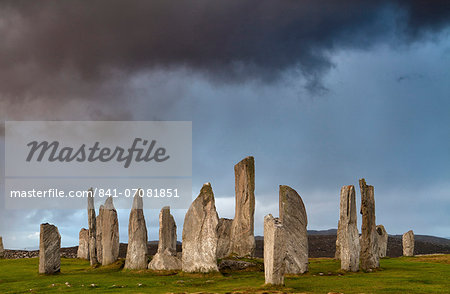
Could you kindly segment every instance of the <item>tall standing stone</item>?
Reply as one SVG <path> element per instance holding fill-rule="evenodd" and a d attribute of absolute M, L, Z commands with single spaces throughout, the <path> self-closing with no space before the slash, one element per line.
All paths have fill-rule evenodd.
<path fill-rule="evenodd" d="M 60 272 L 60 267 L 61 263 L 60 256 L 60 252 L 61 238 L 58 230 L 56 226 L 46 223 L 40 225 L 40 235 L 39 258 L 39 273 L 44 274 L 51 274 L 55 273 Z"/>
<path fill-rule="evenodd" d="M 4 258 L 4 250 L 2 238 L 0 235 L 0 258 Z"/>
<path fill-rule="evenodd" d="M 117 212 L 114 206 L 112 197 L 108 197 L 105 202 L 104 207 L 102 219 L 101 221 L 102 225 L 102 265 L 106 265 L 110 264 L 114 262 L 118 259 L 119 251 L 119 229 Z"/>
<path fill-rule="evenodd" d="M 365 179 L 360 179 L 359 182 L 361 193 L 361 199 L 362 229 L 362 234 L 360 239 L 361 253 L 360 252 L 361 269 L 366 271 L 372 269 L 379 267 L 379 258 L 378 253 L 377 238 L 375 218 L 375 211 L 374 188 L 373 186 L 366 185 Z"/>
<path fill-rule="evenodd" d="M 128 244 L 125 265 L 125 269 L 132 269 L 136 270 L 141 269 L 146 269 L 148 264 L 147 251 L 147 245 L 148 241 L 146 225 L 145 219 L 143 211 L 143 197 L 138 194 L 143 190 L 138 190 L 134 196 L 132 207 L 129 218 L 128 235 L 129 239 Z"/>
<path fill-rule="evenodd" d="M 177 256 L 176 248 L 177 236 L 176 229 L 177 229 L 175 221 L 173 217 L 170 213 L 170 206 L 162 207 L 159 217 L 159 235 L 158 250 L 156 254 L 148 265 L 149 269 L 158 270 L 180 270 L 182 266 L 181 260 Z"/>
<path fill-rule="evenodd" d="M 245 158 L 234 166 L 235 174 L 235 217 L 234 217 L 231 229 L 230 254 L 233 253 L 239 256 L 253 256 L 256 245 L 254 235 L 254 222 L 255 200 L 254 190 L 255 188 L 255 173 L 254 158 L 251 156 Z"/>
<path fill-rule="evenodd" d="M 403 252 L 403 256 L 414 256 L 414 234 L 412 230 L 409 231 L 403 234 L 402 239 Z"/>
<path fill-rule="evenodd" d="M 222 218 L 220 218 L 219 221 L 217 228 L 218 235 L 217 254 L 217 258 L 223 258 L 228 256 L 230 249 L 231 233 L 231 229 L 233 221 L 232 219 Z"/>
<path fill-rule="evenodd" d="M 386 257 L 388 240 L 388 234 L 385 229 L 383 225 L 377 225 L 376 228 L 377 234 L 377 238 L 378 254 L 379 258 L 381 258 Z"/>
<path fill-rule="evenodd" d="M 336 243 L 339 248 L 339 258 L 341 261 L 341 269 L 347 271 L 351 271 L 355 272 L 359 270 L 360 247 L 359 240 L 359 234 L 357 226 L 357 215 L 355 193 L 355 189 L 353 185 L 343 186 L 340 192 L 340 205 L 339 234 Z"/>
<path fill-rule="evenodd" d="M 77 258 L 90 260 L 89 259 L 89 230 L 82 228 L 79 233 L 79 244 L 77 252 Z"/>
<path fill-rule="evenodd" d="M 270 214 L 264 217 L 264 265 L 265 283 L 275 285 L 284 285 L 284 280 L 285 268 L 286 264 L 285 260 L 286 252 L 286 247 L 285 232 L 282 223 Z"/>
<path fill-rule="evenodd" d="M 186 272 L 209 272 L 218 271 L 216 255 L 217 244 L 218 238 L 217 234 L 218 216 L 216 210 L 213 191 L 210 183 L 207 183 L 202 186 L 199 196 L 193 201 L 185 216 L 182 237 L 182 270 Z"/>
<path fill-rule="evenodd" d="M 307 225 L 307 216 L 304 204 L 298 193 L 293 189 L 288 186 L 280 185 L 279 190 L 279 206 L 280 220 L 285 232 L 286 254 L 285 262 L 286 264 L 285 271 L 289 274 L 299 274 L 308 271 L 308 248 Z"/>
<path fill-rule="evenodd" d="M 97 264 L 98 262 L 96 251 L 96 217 L 94 204 L 94 200 L 93 189 L 91 188 L 89 189 L 88 200 L 88 214 L 89 236 L 89 253 L 90 265 L 93 266 Z"/>
<path fill-rule="evenodd" d="M 102 242 L 102 221 L 104 209 L 104 205 L 100 205 L 99 210 L 99 212 L 96 218 L 96 250 L 98 262 L 102 262 L 103 255 Z"/>

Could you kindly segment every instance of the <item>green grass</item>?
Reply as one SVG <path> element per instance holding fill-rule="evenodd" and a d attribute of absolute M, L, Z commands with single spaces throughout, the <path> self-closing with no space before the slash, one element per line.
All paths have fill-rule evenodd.
<path fill-rule="evenodd" d="M 87 261 L 62 258 L 61 273 L 54 275 L 41 275 L 37 274 L 38 264 L 38 259 L 0 260 L 0 293 L 30 293 L 30 288 L 32 293 L 58 293 L 62 291 L 75 293 L 116 292 L 142 293 L 193 292 L 205 292 L 224 293 L 233 291 L 267 293 L 278 292 L 325 293 L 332 292 L 355 293 L 450 293 L 450 255 L 442 255 L 433 257 L 389 258 L 381 260 L 381 269 L 368 273 L 344 273 L 339 270 L 339 262 L 332 259 L 310 259 L 310 271 L 306 274 L 298 276 L 289 276 L 285 278 L 286 287 L 270 287 L 264 286 L 264 273 L 260 271 L 244 271 L 221 274 L 159 273 L 148 271 L 127 271 L 122 269 L 123 259 L 109 266 L 92 269 Z M 67 281 L 72 287 L 66 286 Z M 97 284 L 91 288 L 90 284 Z"/>

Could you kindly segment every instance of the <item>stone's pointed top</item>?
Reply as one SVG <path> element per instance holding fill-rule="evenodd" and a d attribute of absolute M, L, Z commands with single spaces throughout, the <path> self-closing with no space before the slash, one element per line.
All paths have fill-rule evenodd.
<path fill-rule="evenodd" d="M 290 187 L 286 185 L 279 185 L 280 193 L 282 192 L 285 193 L 283 192 L 294 191 L 296 194 L 297 192 L 295 190 Z"/>
<path fill-rule="evenodd" d="M 405 235 L 408 234 L 414 234 L 413 231 L 414 230 L 409 230 L 409 231 L 405 233 Z"/>
<path fill-rule="evenodd" d="M 161 210 L 161 211 L 164 210 L 169 210 L 170 212 L 170 206 L 164 206 Z"/>
<path fill-rule="evenodd" d="M 359 181 L 360 188 L 365 187 L 369 187 L 373 188 L 373 186 L 369 185 L 366 184 L 366 180 L 363 178 L 362 177 Z"/>
<path fill-rule="evenodd" d="M 214 195 L 212 189 L 211 183 L 208 182 L 208 183 L 203 184 L 203 186 L 200 190 L 200 195 L 197 196 L 201 197 L 200 196 L 204 197 L 205 195 L 207 196 L 211 194 L 212 194 L 214 198 Z"/>
<path fill-rule="evenodd" d="M 282 224 L 280 220 L 278 219 L 280 218 L 274 218 L 272 214 L 269 214 L 264 217 L 264 221 L 273 221 L 273 223 L 277 226 L 282 226 Z"/>
<path fill-rule="evenodd" d="M 107 198 L 104 205 L 104 209 L 107 210 L 115 210 L 115 208 L 113 203 L 113 199 L 111 196 Z"/>
<path fill-rule="evenodd" d="M 254 166 L 254 157 L 252 156 L 247 156 L 235 165 L 235 168 L 240 165 L 245 164 L 253 164 Z"/>
<path fill-rule="evenodd" d="M 139 195 L 139 193 L 141 190 L 140 188 L 135 194 L 133 200 L 132 209 L 143 209 L 143 197 Z"/>

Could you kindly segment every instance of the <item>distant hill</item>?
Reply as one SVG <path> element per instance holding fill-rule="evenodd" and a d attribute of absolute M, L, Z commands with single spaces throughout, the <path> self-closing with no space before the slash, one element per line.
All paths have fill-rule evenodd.
<path fill-rule="evenodd" d="M 336 235 L 337 233 L 337 229 L 329 229 L 327 230 L 309 230 L 307 231 L 309 235 Z"/>
<path fill-rule="evenodd" d="M 450 246 L 450 239 L 432 236 L 426 235 L 414 235 L 415 241 L 419 241 L 426 242 L 433 244 L 445 246 Z M 402 238 L 402 235 L 388 235 L 394 238 Z"/>

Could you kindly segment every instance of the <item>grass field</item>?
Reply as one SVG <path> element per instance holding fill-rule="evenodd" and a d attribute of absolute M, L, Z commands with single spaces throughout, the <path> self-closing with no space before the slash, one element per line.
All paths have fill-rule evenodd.
<path fill-rule="evenodd" d="M 37 274 L 38 259 L 0 260 L 0 293 L 57 293 L 62 291 L 75 293 L 96 292 L 159 293 L 202 292 L 223 293 L 237 291 L 241 293 L 267 293 L 276 292 L 325 293 L 332 292 L 355 293 L 450 293 L 450 255 L 391 258 L 381 259 L 381 269 L 368 273 L 342 273 L 339 269 L 339 262 L 328 258 L 310 259 L 310 271 L 306 274 L 298 276 L 288 276 L 285 280 L 286 286 L 277 288 L 264 286 L 264 273 L 260 271 L 244 271 L 221 274 L 157 273 L 149 271 L 127 271 L 122 269 L 123 259 L 109 266 L 92 269 L 87 261 L 62 258 L 61 273 L 49 276 Z"/>

